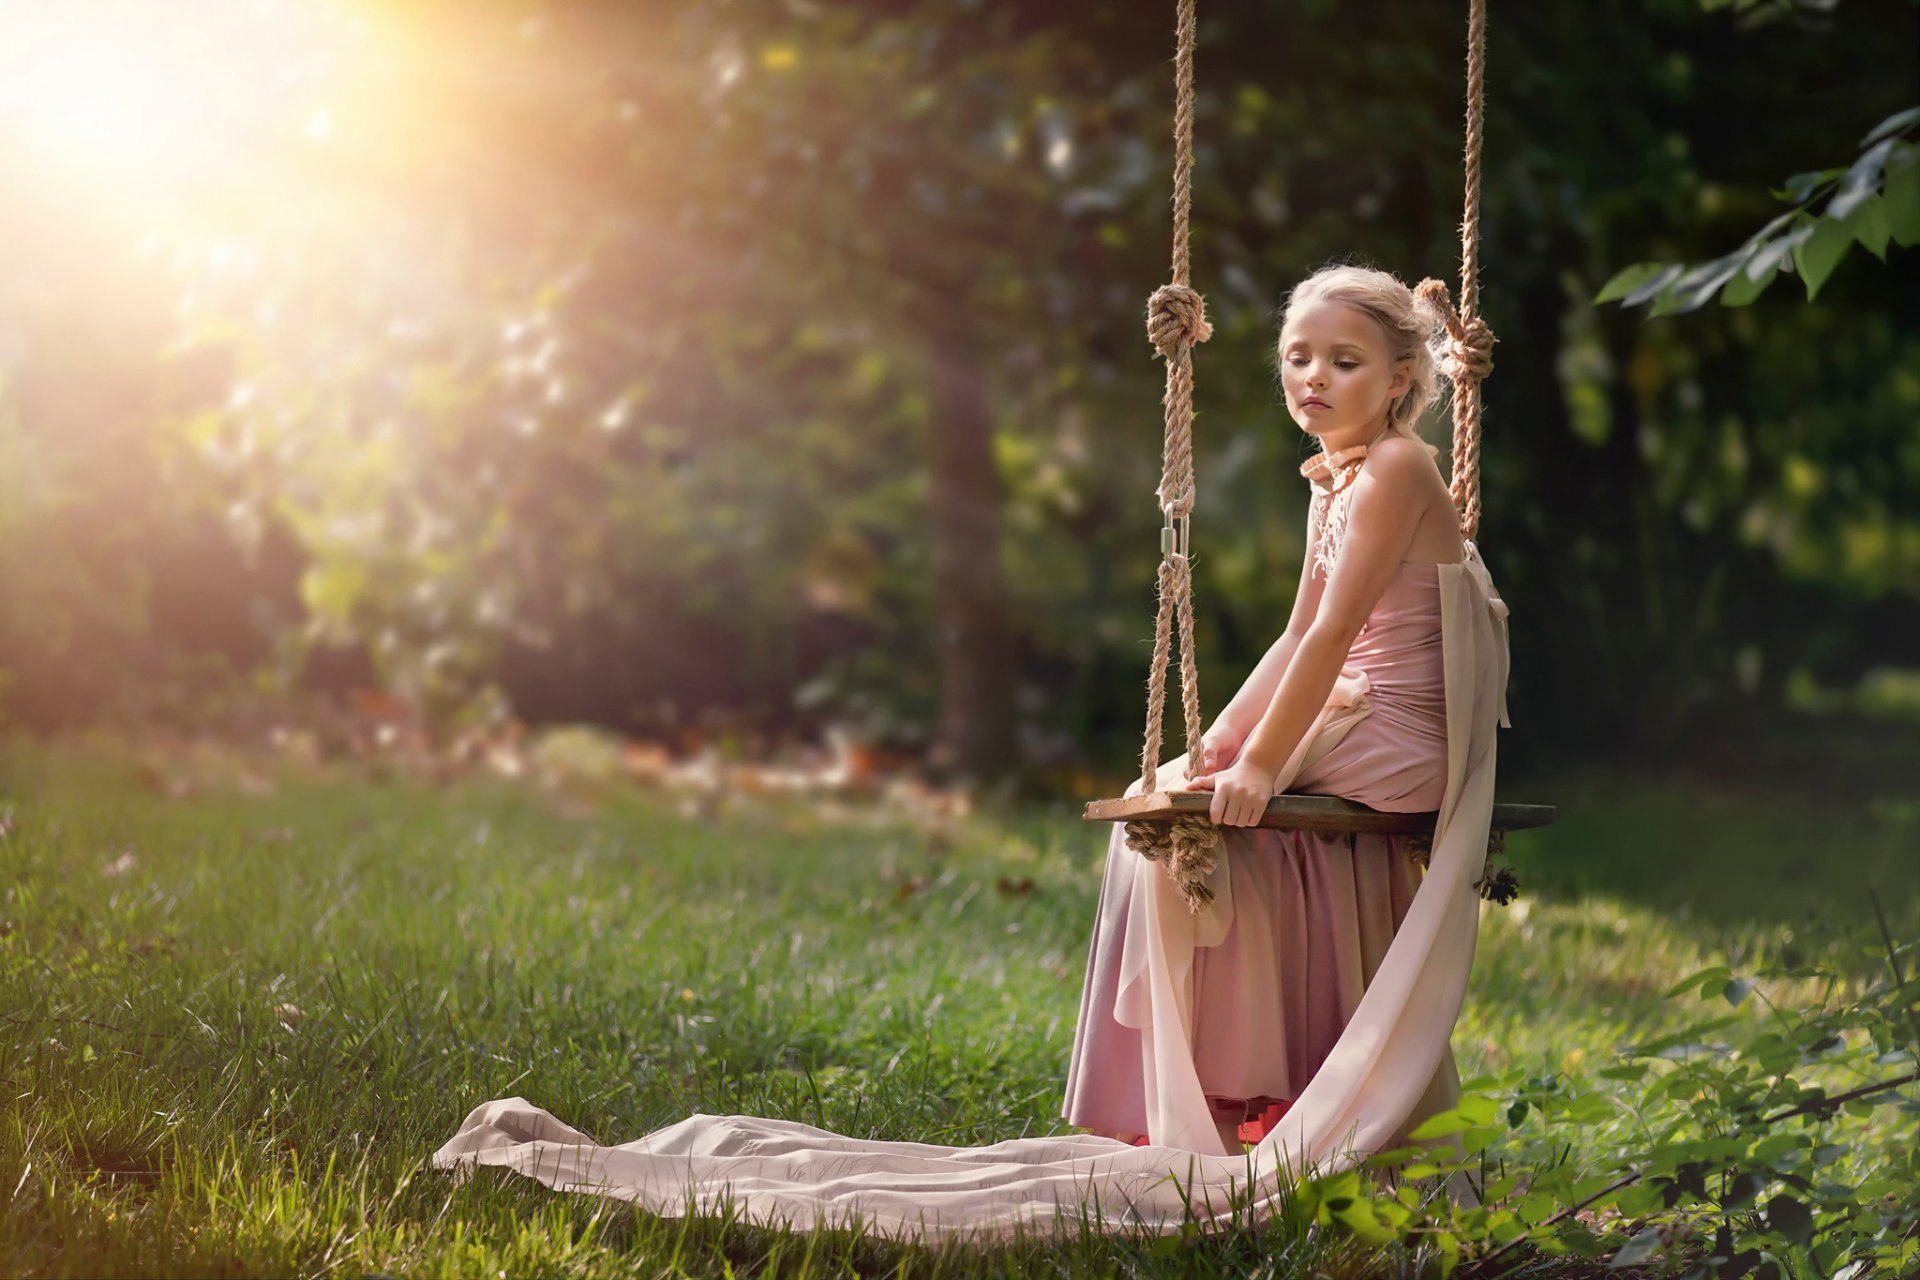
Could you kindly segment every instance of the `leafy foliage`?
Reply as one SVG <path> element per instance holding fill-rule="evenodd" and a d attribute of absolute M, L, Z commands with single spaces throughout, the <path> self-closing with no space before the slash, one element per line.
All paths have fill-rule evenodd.
<path fill-rule="evenodd" d="M 1467 1258 L 1489 1263 L 1524 1245 L 1537 1254 L 1606 1258 L 1615 1269 L 1670 1258 L 1691 1277 L 1905 1276 L 1920 1258 L 1920 1155 L 1908 1139 L 1920 1110 L 1920 942 L 1893 943 L 1876 948 L 1887 973 L 1848 998 L 1788 1010 L 1762 994 L 1767 978 L 1819 978 L 1833 989 L 1841 976 L 1822 966 L 1799 964 L 1742 977 L 1721 964 L 1688 975 L 1665 992 L 1669 999 L 1694 997 L 1728 1007 L 1658 1036 L 1623 1046 L 1616 1061 L 1585 1076 L 1505 1071 L 1468 1081 L 1459 1107 L 1423 1122 L 1409 1137 L 1458 1154 L 1454 1159 L 1413 1148 L 1376 1154 L 1367 1165 L 1396 1173 L 1384 1190 L 1352 1171 L 1308 1184 L 1318 1221 L 1340 1223 L 1369 1242 L 1433 1243 L 1448 1257 L 1443 1273 Z M 1441 1179 L 1472 1177 L 1485 1203 L 1463 1210 L 1436 1189 Z M 1750 998 L 1767 1006 L 1762 1019 L 1738 1012 Z"/>
<path fill-rule="evenodd" d="M 1704 264 L 1639 263 L 1622 270 L 1604 285 L 1594 300 L 1632 306 L 1649 304 L 1653 316 L 1690 312 L 1718 296 L 1723 305 L 1737 308 L 1754 302 L 1784 267 L 1797 272 L 1811 301 L 1856 242 L 1884 262 L 1890 241 L 1904 248 L 1920 244 L 1920 147 L 1906 139 L 1920 128 L 1919 106 L 1900 111 L 1880 122 L 1861 140 L 1862 152 L 1849 167 L 1796 174 L 1774 196 L 1795 206 L 1764 225 L 1735 250 Z M 1821 196 L 1829 197 L 1818 215 L 1810 211 Z"/>

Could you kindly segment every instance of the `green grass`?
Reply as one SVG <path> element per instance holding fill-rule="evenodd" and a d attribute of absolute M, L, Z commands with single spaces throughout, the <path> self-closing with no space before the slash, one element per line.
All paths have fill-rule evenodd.
<path fill-rule="evenodd" d="M 1405 1264 L 1298 1221 L 1168 1255 L 1145 1240 L 1082 1238 L 981 1250 L 892 1248 L 844 1231 L 787 1236 L 713 1219 L 665 1221 L 489 1173 L 459 1182 L 422 1166 L 477 1101 L 520 1092 L 598 1137 L 620 1142 L 699 1110 L 789 1116 L 851 1134 L 967 1144 L 1064 1130 L 1057 1113 L 1105 839 L 1061 807 L 936 824 L 856 809 L 826 813 L 758 799 L 703 817 L 644 791 L 558 804 L 522 787 L 286 777 L 260 795 L 225 786 L 174 799 L 111 753 L 14 751 L 0 779 L 0 976 L 0 1274 L 740 1275 L 745 1274 L 1384 1274 Z M 1814 824 L 1791 801 L 1726 801 L 1586 783 L 1561 793 L 1562 823 L 1513 842 L 1526 897 L 1485 913 L 1473 986 L 1454 1041 L 1463 1073 L 1518 1064 L 1573 1068 L 1678 1015 L 1659 994 L 1677 976 L 1729 956 L 1749 965 L 1788 946 L 1858 964 L 1869 877 L 1911 934 L 1920 899 L 1899 814 Z"/>

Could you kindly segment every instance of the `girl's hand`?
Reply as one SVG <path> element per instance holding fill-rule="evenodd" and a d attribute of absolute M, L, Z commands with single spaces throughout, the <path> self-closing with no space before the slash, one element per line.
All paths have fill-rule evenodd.
<path fill-rule="evenodd" d="M 1243 747 L 1248 734 L 1229 725 L 1218 723 L 1207 730 L 1201 740 L 1201 749 L 1197 763 L 1200 775 L 1220 772 L 1234 763 Z"/>
<path fill-rule="evenodd" d="M 1242 760 L 1221 772 L 1194 777 L 1186 785 L 1186 790 L 1209 790 L 1214 793 L 1209 812 L 1210 819 L 1217 825 L 1252 826 L 1258 823 L 1275 791 L 1275 776 Z"/>

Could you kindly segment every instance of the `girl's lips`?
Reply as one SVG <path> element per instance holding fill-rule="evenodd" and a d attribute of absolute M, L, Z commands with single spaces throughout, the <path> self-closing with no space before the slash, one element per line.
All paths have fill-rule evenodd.
<path fill-rule="evenodd" d="M 1324 402 L 1316 399 L 1311 399 L 1306 401 L 1302 402 L 1303 409 L 1326 409 L 1331 407 Z"/>

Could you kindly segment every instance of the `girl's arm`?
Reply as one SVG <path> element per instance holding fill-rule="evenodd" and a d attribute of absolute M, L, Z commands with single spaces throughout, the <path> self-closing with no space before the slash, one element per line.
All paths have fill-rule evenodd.
<path fill-rule="evenodd" d="M 1333 574 L 1303 635 L 1295 646 L 1272 699 L 1241 753 L 1241 762 L 1268 775 L 1277 774 L 1325 704 L 1357 634 L 1406 555 L 1428 498 L 1425 470 L 1430 464 L 1417 440 L 1387 440 L 1373 450 L 1355 484 L 1347 533 Z"/>
<path fill-rule="evenodd" d="M 1271 704 L 1282 677 L 1301 641 L 1313 623 L 1326 581 L 1313 573 L 1318 537 L 1310 501 L 1307 517 L 1305 548 L 1298 587 L 1289 620 L 1285 629 L 1259 661 L 1256 667 L 1217 718 L 1216 723 L 1237 745 L 1244 742 Z"/>

